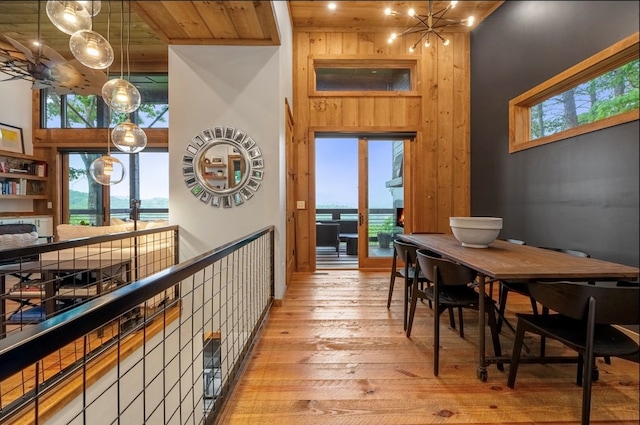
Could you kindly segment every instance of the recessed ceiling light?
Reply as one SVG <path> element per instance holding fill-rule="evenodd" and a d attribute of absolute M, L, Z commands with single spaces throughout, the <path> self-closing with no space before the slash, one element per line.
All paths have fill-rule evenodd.
<path fill-rule="evenodd" d="M 337 7 L 336 3 L 335 2 L 331 2 L 328 4 L 328 8 L 331 10 L 335 10 Z"/>

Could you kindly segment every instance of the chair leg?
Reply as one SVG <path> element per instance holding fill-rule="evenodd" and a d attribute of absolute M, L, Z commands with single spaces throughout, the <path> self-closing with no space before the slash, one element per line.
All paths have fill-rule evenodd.
<path fill-rule="evenodd" d="M 540 347 L 540 357 L 545 357 L 546 347 L 546 338 L 543 336 L 541 336 Z M 549 314 L 549 310 L 547 307 L 543 307 L 542 310 L 542 315 L 547 315 Z M 537 314 L 537 307 L 534 313 L 535 314 Z M 532 302 L 535 303 L 535 302 L 532 297 Z"/>
<path fill-rule="evenodd" d="M 434 369 L 433 373 L 437 378 L 439 371 L 439 352 L 440 320 L 440 314 L 444 309 L 438 306 L 438 300 L 436 296 L 435 308 L 434 323 L 434 348 L 433 346 L 434 354 L 433 352 L 434 360 Z"/>
<path fill-rule="evenodd" d="M 450 326 L 452 329 L 456 329 L 455 319 L 453 309 L 454 308 L 450 307 L 448 309 L 449 312 Z"/>
<path fill-rule="evenodd" d="M 416 307 L 417 305 L 418 291 L 414 289 L 412 293 L 410 304 L 410 308 L 408 317 L 408 321 L 406 329 L 406 336 L 410 338 Z"/>
<path fill-rule="evenodd" d="M 461 338 L 464 338 L 463 318 L 463 316 L 462 308 L 458 307 L 459 323 L 459 333 Z"/>
<path fill-rule="evenodd" d="M 395 248 L 392 260 L 391 273 L 390 279 L 389 290 L 387 306 L 388 310 L 390 307 L 395 281 L 395 279 L 397 275 L 397 269 L 396 271 L 397 263 L 397 254 Z"/>
<path fill-rule="evenodd" d="M 506 306 L 507 298 L 509 290 L 502 285 L 500 285 L 499 294 L 499 300 L 498 304 L 499 308 L 499 315 L 497 321 L 497 327 L 499 333 L 502 328 Z"/>
<path fill-rule="evenodd" d="M 583 373 L 582 394 L 582 414 L 581 425 L 589 425 L 590 421 L 591 387 L 592 389 L 592 377 L 594 360 L 592 355 L 587 354 L 584 360 L 583 365 L 584 369 Z"/>
<path fill-rule="evenodd" d="M 387 306 L 387 309 L 389 309 L 391 304 L 392 296 L 394 288 L 396 275 L 395 270 L 392 270 L 391 278 L 390 279 L 389 290 Z"/>
<path fill-rule="evenodd" d="M 410 300 L 409 293 L 410 287 L 409 287 L 407 278 L 405 276 L 404 289 L 404 294 L 403 313 L 404 318 L 403 320 L 404 324 L 404 328 L 405 332 L 407 330 L 408 320 L 408 307 Z"/>
<path fill-rule="evenodd" d="M 517 371 L 519 364 L 521 353 L 525 332 L 525 328 L 520 321 L 517 325 L 513 348 L 511 361 L 510 363 L 509 374 L 507 384 L 508 388 L 514 388 Z"/>

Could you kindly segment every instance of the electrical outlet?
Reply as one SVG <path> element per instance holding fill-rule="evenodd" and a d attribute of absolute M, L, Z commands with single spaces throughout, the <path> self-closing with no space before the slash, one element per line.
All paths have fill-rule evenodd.
<path fill-rule="evenodd" d="M 305 201 L 297 201 L 297 209 L 302 210 L 304 210 L 306 208 L 306 204 Z"/>
<path fill-rule="evenodd" d="M 50 209 L 52 208 L 52 202 L 47 202 L 47 208 Z"/>

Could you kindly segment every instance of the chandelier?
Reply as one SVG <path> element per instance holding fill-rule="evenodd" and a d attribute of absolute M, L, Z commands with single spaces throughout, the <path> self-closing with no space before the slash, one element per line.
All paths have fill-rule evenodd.
<path fill-rule="evenodd" d="M 414 51 L 420 43 L 424 41 L 424 46 L 429 48 L 433 41 L 440 39 L 445 46 L 449 44 L 449 39 L 442 35 L 442 29 L 446 28 L 466 26 L 472 26 L 474 22 L 474 17 L 470 15 L 467 19 L 457 20 L 451 19 L 446 17 L 447 12 L 455 7 L 458 1 L 452 1 L 444 8 L 434 12 L 433 9 L 433 0 L 429 0 L 428 5 L 428 15 L 423 15 L 419 14 L 412 8 L 405 13 L 395 11 L 390 8 L 385 9 L 385 14 L 391 16 L 407 16 L 412 18 L 415 22 L 412 26 L 399 33 L 392 33 L 387 41 L 392 44 L 397 38 L 411 34 L 420 34 L 417 40 L 409 49 L 410 53 Z"/>

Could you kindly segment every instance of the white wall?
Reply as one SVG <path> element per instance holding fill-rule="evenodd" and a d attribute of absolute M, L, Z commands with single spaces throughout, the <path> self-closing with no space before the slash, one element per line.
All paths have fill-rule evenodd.
<path fill-rule="evenodd" d="M 32 105 L 31 101 L 32 97 L 32 82 L 24 80 L 16 80 L 12 81 L 0 81 L 0 123 L 22 128 L 24 144 L 24 152 L 27 154 L 33 154 L 32 132 Z M 0 201 L 0 212 L 29 212 L 33 211 L 33 202 L 30 200 L 12 200 L 10 201 Z M 0 73 L 0 80 L 10 77 Z"/>
<path fill-rule="evenodd" d="M 282 46 L 169 46 L 169 108 L 171 112 L 169 131 L 169 148 L 170 176 L 169 199 L 170 222 L 180 225 L 180 259 L 187 259 L 244 236 L 249 233 L 269 225 L 276 225 L 275 262 L 276 298 L 282 298 L 285 288 L 284 262 L 285 248 L 285 169 L 284 165 L 285 117 L 285 98 L 292 100 L 292 37 L 286 7 L 274 1 L 282 38 Z M 254 139 L 261 150 L 264 163 L 264 176 L 259 189 L 245 204 L 231 208 L 212 207 L 195 198 L 186 186 L 182 171 L 182 157 L 190 140 L 203 130 L 216 126 L 229 126 L 241 129 Z"/>
<path fill-rule="evenodd" d="M 25 153 L 29 154 L 33 154 L 32 133 L 32 105 L 31 101 L 32 91 L 31 89 L 32 83 L 25 80 L 17 80 L 13 81 L 4 81 L 0 82 L 0 123 L 22 128 L 25 149 Z M 4 74 L 0 74 L 0 80 L 10 77 Z"/>

